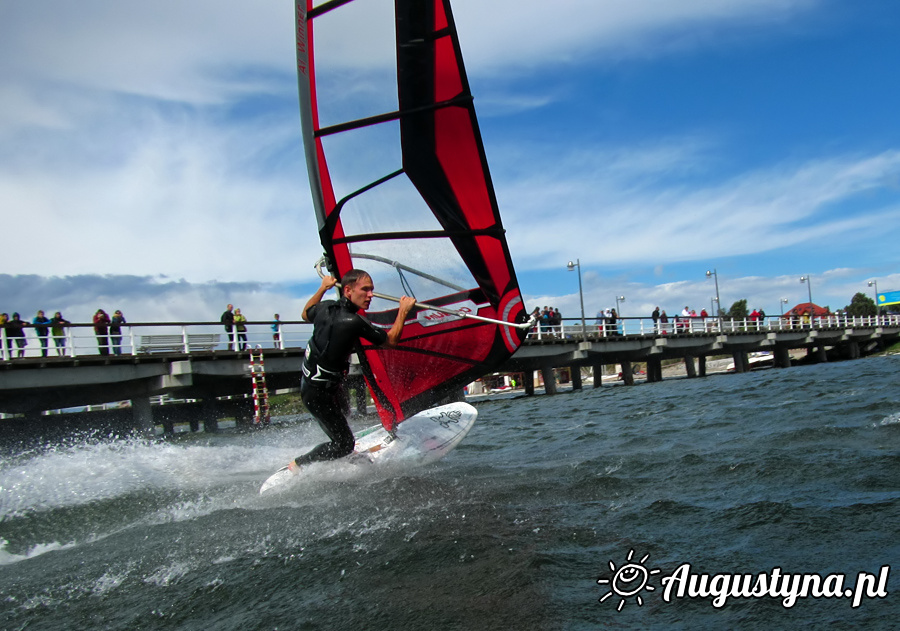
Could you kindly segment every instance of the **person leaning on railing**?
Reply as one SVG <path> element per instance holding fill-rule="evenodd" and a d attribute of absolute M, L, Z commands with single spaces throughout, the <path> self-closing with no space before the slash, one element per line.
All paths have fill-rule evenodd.
<path fill-rule="evenodd" d="M 57 355 L 61 356 L 65 355 L 65 347 L 66 341 L 64 328 L 71 323 L 62 316 L 61 312 L 57 311 L 50 320 L 51 329 L 51 333 L 56 349 Z"/>
<path fill-rule="evenodd" d="M 246 329 L 247 318 L 241 312 L 240 308 L 234 310 L 234 322 L 237 339 L 238 350 L 244 351 L 247 347 L 247 327 Z"/>
<path fill-rule="evenodd" d="M 28 325 L 22 320 L 17 312 L 6 322 L 7 347 L 10 359 L 12 359 L 12 347 L 14 339 L 18 350 L 18 358 L 23 358 L 25 354 L 24 348 L 27 344 L 27 340 L 25 336 L 24 327 Z"/>
<path fill-rule="evenodd" d="M 98 345 L 99 355 L 109 355 L 109 330 L 110 318 L 103 309 L 98 309 L 93 318 L 93 325 Z"/>
<path fill-rule="evenodd" d="M 47 357 L 48 353 L 48 338 L 49 330 L 48 326 L 50 319 L 46 318 L 43 310 L 38 310 L 36 316 L 32 321 L 37 336 L 38 336 L 41 347 L 41 352 L 43 357 Z"/>
<path fill-rule="evenodd" d="M 111 338 L 112 351 L 116 355 L 121 355 L 121 345 L 122 339 L 121 326 L 127 323 L 121 310 L 116 310 L 110 322 L 110 326 L 109 330 Z"/>

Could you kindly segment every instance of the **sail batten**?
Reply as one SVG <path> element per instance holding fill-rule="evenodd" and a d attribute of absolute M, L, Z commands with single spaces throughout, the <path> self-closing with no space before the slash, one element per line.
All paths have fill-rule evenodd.
<path fill-rule="evenodd" d="M 315 137 L 324 137 L 343 132 L 401 119 L 402 117 L 425 112 L 437 111 L 444 108 L 453 107 L 473 100 L 472 96 L 461 95 L 438 103 L 400 111 L 394 111 L 336 124 L 315 131 Z"/>
<path fill-rule="evenodd" d="M 316 7 L 310 7 L 308 13 L 308 19 L 313 19 L 341 6 L 348 4 L 355 0 L 331 0 Z"/>
<path fill-rule="evenodd" d="M 487 236 L 500 237 L 506 233 L 502 228 L 491 227 L 483 229 L 466 231 L 464 230 L 419 231 L 382 233 L 373 233 L 362 235 L 348 236 L 338 239 L 333 239 L 334 245 L 378 240 L 429 239 L 438 238 L 470 236 L 476 236 L 480 235 Z"/>
<path fill-rule="evenodd" d="M 365 94 L 366 84 L 342 87 L 333 73 L 326 82 L 333 98 L 320 104 L 316 55 L 334 55 L 347 41 L 323 43 L 313 39 L 314 18 L 338 16 L 353 8 L 372 9 L 364 0 L 334 0 L 314 6 L 313 0 L 297 0 L 298 67 L 304 142 L 320 236 L 331 274 L 339 276 L 355 266 L 369 271 L 378 291 L 390 295 L 413 295 L 420 304 L 409 316 L 398 348 L 382 348 L 361 341 L 358 355 L 383 423 L 390 430 L 401 420 L 459 392 L 464 385 L 497 367 L 519 347 L 527 331 L 504 325 L 526 321 L 525 309 L 509 253 L 458 42 L 449 0 L 393 0 L 393 32 L 383 33 L 395 53 L 396 85 L 394 92 Z M 375 299 L 367 315 L 376 326 L 390 327 L 397 309 Z M 392 95 L 396 107 L 378 108 L 383 113 L 371 115 L 372 105 Z M 319 124 L 320 108 L 329 108 L 330 125 Z M 355 251 L 362 243 L 366 253 Z"/>

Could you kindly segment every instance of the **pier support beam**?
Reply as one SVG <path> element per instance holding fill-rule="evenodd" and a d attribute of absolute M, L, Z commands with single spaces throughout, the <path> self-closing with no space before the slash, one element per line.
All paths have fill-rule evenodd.
<path fill-rule="evenodd" d="M 859 343 L 855 340 L 851 340 L 848 344 L 848 353 L 850 359 L 859 359 L 861 355 Z"/>
<path fill-rule="evenodd" d="M 535 391 L 535 379 L 534 370 L 529 369 L 524 371 L 523 372 L 523 385 L 526 396 L 533 396 Z"/>
<path fill-rule="evenodd" d="M 698 373 L 700 377 L 705 377 L 707 373 L 706 368 L 707 359 L 705 355 L 704 355 L 697 358 L 698 364 Z"/>
<path fill-rule="evenodd" d="M 826 349 L 824 345 L 819 345 L 816 350 L 816 360 L 819 362 L 824 363 L 828 361 L 827 356 Z"/>
<path fill-rule="evenodd" d="M 581 370 L 579 366 L 570 367 L 570 372 L 573 388 L 573 390 L 582 390 L 582 381 Z"/>
<path fill-rule="evenodd" d="M 152 410 L 149 397 L 139 397 L 131 400 L 134 427 L 145 434 L 152 434 L 155 428 Z"/>
<path fill-rule="evenodd" d="M 695 378 L 697 375 L 693 356 L 687 355 L 684 359 L 684 363 L 688 379 L 689 378 Z"/>
<path fill-rule="evenodd" d="M 633 369 L 631 361 L 625 360 L 620 362 L 622 373 L 624 385 L 630 386 L 634 386 L 634 378 Z"/>
<path fill-rule="evenodd" d="M 201 410 L 200 414 L 203 424 L 204 431 L 209 432 L 214 432 L 218 430 L 218 415 L 219 411 L 216 396 L 208 395 L 201 399 Z M 191 431 L 198 431 L 199 428 L 196 419 L 191 418 Z M 237 423 L 240 424 L 240 416 Z"/>
<path fill-rule="evenodd" d="M 593 387 L 596 388 L 602 387 L 603 364 L 599 363 L 592 364 L 593 383 Z"/>
<path fill-rule="evenodd" d="M 650 383 L 658 382 L 662 381 L 662 364 L 660 359 L 656 358 L 649 358 L 647 361 L 647 382 Z"/>
<path fill-rule="evenodd" d="M 162 424 L 164 434 L 171 435 L 175 433 L 174 426 L 174 420 L 170 417 L 163 415 L 160 420 L 161 426 Z"/>
<path fill-rule="evenodd" d="M 542 377 L 544 384 L 546 394 L 552 395 L 557 393 L 557 388 L 555 371 L 552 365 L 546 364 L 541 367 Z"/>
<path fill-rule="evenodd" d="M 776 347 L 774 351 L 774 367 L 779 368 L 789 368 L 791 365 L 791 358 L 789 349 L 782 347 Z"/>
<path fill-rule="evenodd" d="M 746 354 L 744 351 L 733 351 L 734 372 L 735 374 L 739 373 L 743 373 L 747 371 L 748 366 L 748 362 Z"/>

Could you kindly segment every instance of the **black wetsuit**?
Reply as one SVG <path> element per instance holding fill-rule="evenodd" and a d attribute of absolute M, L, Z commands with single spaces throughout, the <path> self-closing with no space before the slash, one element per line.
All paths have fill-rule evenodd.
<path fill-rule="evenodd" d="M 359 339 L 363 338 L 376 345 L 382 345 L 388 340 L 386 331 L 376 328 L 365 318 L 357 313 L 359 309 L 343 296 L 339 301 L 328 300 L 315 304 L 307 310 L 307 318 L 313 322 L 314 328 L 302 366 L 301 385 L 301 397 L 308 410 L 317 420 L 331 442 L 321 444 L 308 453 L 294 460 L 301 465 L 316 461 L 332 460 L 349 455 L 354 449 L 355 439 L 345 416 L 346 394 L 343 384 L 344 377 L 349 367 L 349 357 L 358 343 Z"/>

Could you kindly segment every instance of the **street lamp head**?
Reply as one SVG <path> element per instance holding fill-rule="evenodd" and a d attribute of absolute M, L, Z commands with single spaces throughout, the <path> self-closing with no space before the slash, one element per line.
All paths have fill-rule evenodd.
<path fill-rule="evenodd" d="M 709 278 L 713 276 L 714 272 L 707 270 L 706 273 L 706 277 Z"/>
<path fill-rule="evenodd" d="M 621 302 L 621 301 L 625 301 L 625 296 L 619 296 L 618 295 L 617 300 Z"/>
<path fill-rule="evenodd" d="M 799 280 L 802 283 L 804 283 L 808 281 L 809 277 L 807 276 L 801 276 Z"/>
<path fill-rule="evenodd" d="M 567 265 L 568 272 L 569 271 L 574 271 L 575 268 L 577 264 L 575 262 L 571 261 L 569 261 Z"/>
<path fill-rule="evenodd" d="M 876 281 L 868 281 L 868 286 L 871 287 L 876 286 Z"/>
<path fill-rule="evenodd" d="M 781 302 L 785 304 L 786 304 L 790 301 L 786 298 L 781 298 Z"/>

